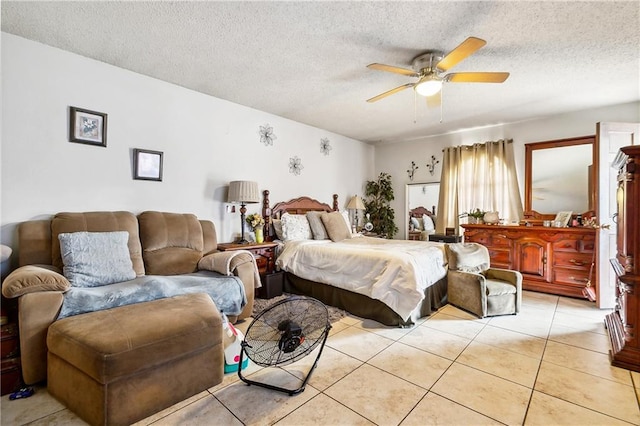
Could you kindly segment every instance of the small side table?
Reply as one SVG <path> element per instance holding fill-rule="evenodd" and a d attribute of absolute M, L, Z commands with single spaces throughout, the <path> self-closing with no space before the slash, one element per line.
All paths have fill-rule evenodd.
<path fill-rule="evenodd" d="M 261 243 L 248 243 L 244 244 L 236 243 L 222 243 L 217 246 L 218 250 L 222 251 L 245 250 L 250 251 L 256 260 L 261 280 L 262 287 L 258 289 L 256 296 L 263 298 L 270 298 L 281 295 L 283 290 L 284 272 L 275 272 L 275 249 L 278 244 L 271 242 L 265 242 Z"/>
<path fill-rule="evenodd" d="M 462 242 L 462 236 L 460 235 L 452 235 L 434 234 L 430 234 L 429 237 L 429 241 L 435 242 L 452 243 L 457 243 Z"/>

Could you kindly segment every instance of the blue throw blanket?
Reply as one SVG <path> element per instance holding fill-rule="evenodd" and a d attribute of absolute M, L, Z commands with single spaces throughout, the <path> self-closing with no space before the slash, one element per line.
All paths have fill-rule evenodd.
<path fill-rule="evenodd" d="M 209 295 L 217 307 L 219 311 L 228 315 L 239 315 L 247 302 L 243 284 L 239 277 L 222 275 L 216 272 L 206 271 L 200 271 L 195 273 L 169 276 L 157 276 L 151 275 L 139 277 L 132 280 L 98 287 L 83 288 L 73 287 L 65 293 L 61 311 L 57 319 L 85 313 L 185 294 L 198 293 L 205 293 Z"/>

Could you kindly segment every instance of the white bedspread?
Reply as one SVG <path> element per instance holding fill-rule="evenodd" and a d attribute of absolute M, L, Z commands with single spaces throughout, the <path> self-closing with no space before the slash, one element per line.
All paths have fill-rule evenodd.
<path fill-rule="evenodd" d="M 406 320 L 423 299 L 425 289 L 446 275 L 444 244 L 423 241 L 388 240 L 370 237 L 358 237 L 339 242 L 308 240 L 287 242 L 276 263 L 280 268 L 301 278 L 330 285 L 365 295 L 373 299 L 380 300 Z"/>

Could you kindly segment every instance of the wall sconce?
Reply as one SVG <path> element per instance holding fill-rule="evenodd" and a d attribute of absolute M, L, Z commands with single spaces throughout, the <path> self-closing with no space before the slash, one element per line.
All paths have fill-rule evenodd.
<path fill-rule="evenodd" d="M 431 175 L 433 175 L 435 170 L 435 166 L 439 163 L 439 160 L 436 160 L 435 156 L 433 154 L 431 157 L 431 162 L 426 164 Z"/>
<path fill-rule="evenodd" d="M 411 169 L 409 170 L 407 170 L 408 175 L 410 180 L 413 181 L 415 170 L 417 170 L 419 167 L 415 165 L 415 163 L 413 160 L 411 163 Z"/>

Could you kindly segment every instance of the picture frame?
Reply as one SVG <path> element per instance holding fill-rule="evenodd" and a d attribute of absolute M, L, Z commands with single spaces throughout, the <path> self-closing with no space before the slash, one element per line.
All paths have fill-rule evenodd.
<path fill-rule="evenodd" d="M 141 180 L 162 181 L 163 173 L 163 152 L 136 148 L 133 153 L 134 157 L 134 179 Z"/>
<path fill-rule="evenodd" d="M 79 143 L 103 147 L 107 147 L 107 114 L 71 106 L 70 108 L 69 121 L 69 142 Z"/>
<path fill-rule="evenodd" d="M 562 212 L 558 212 L 554 220 L 554 222 L 560 222 L 561 227 L 566 227 L 571 219 L 573 211 L 560 211 Z"/>

